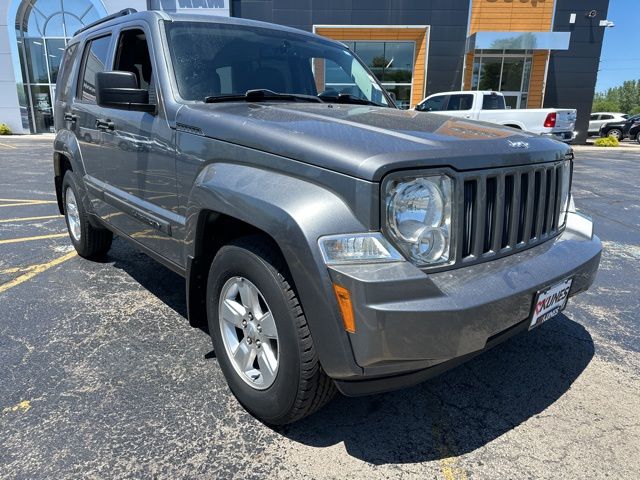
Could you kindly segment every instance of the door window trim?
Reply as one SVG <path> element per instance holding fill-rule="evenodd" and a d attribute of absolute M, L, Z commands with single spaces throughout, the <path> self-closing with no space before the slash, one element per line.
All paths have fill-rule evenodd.
<path fill-rule="evenodd" d="M 103 31 L 85 39 L 82 45 L 82 55 L 78 72 L 76 79 L 76 87 L 74 95 L 74 101 L 86 105 L 98 105 L 94 102 L 88 101 L 83 99 L 81 90 L 84 80 L 86 61 L 90 45 L 92 41 L 102 38 L 111 37 L 105 65 L 105 72 L 108 66 L 113 64 L 113 55 L 114 51 L 113 44 L 113 32 L 105 32 Z"/>

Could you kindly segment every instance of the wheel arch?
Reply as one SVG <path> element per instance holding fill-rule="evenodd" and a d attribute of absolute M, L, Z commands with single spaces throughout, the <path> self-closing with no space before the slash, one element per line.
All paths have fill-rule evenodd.
<path fill-rule="evenodd" d="M 302 179 L 245 165 L 221 163 L 209 165 L 200 173 L 189 196 L 185 237 L 185 245 L 188 309 L 189 321 L 194 326 L 201 326 L 206 319 L 206 280 L 211 262 L 220 248 L 231 240 L 246 235 L 259 235 L 274 246 L 282 256 L 290 274 L 295 290 L 299 297 L 323 368 L 331 376 L 349 376 L 362 372 L 355 363 L 349 340 L 338 315 L 337 302 L 332 292 L 331 280 L 316 242 L 322 235 L 366 230 L 339 196 L 325 188 Z"/>

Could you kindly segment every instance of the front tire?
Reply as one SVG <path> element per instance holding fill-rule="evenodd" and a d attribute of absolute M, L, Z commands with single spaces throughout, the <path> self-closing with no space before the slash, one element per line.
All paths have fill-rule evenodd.
<path fill-rule="evenodd" d="M 108 252 L 111 246 L 113 236 L 112 232 L 106 229 L 94 227 L 90 222 L 86 211 L 81 200 L 80 191 L 74 174 L 70 170 L 65 173 L 62 185 L 65 218 L 70 238 L 75 249 L 79 255 L 85 258 L 92 259 L 102 257 Z"/>
<path fill-rule="evenodd" d="M 221 248 L 211 264 L 207 287 L 207 317 L 214 350 L 231 391 L 248 412 L 267 424 L 280 425 L 296 421 L 320 409 L 334 396 L 336 390 L 333 381 L 324 373 L 318 359 L 304 314 L 286 266 L 278 250 L 263 237 L 253 236 L 241 239 Z"/>
<path fill-rule="evenodd" d="M 613 128 L 607 132 L 607 136 L 610 137 L 615 138 L 618 140 L 622 140 L 623 135 L 621 130 L 616 128 Z"/>

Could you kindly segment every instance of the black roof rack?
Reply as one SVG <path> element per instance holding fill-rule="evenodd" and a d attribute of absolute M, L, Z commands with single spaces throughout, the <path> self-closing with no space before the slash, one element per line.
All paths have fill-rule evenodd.
<path fill-rule="evenodd" d="M 131 14 L 136 13 L 138 11 L 132 8 L 127 8 L 115 13 L 107 16 L 89 24 L 80 29 L 74 33 L 74 36 L 95 26 L 113 19 Z"/>

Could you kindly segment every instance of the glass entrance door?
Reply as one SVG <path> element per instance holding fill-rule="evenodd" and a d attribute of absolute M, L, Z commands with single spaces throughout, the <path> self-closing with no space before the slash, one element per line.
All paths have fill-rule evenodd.
<path fill-rule="evenodd" d="M 25 98 L 28 104 L 27 111 L 30 128 L 33 133 L 53 132 L 53 112 L 55 85 L 60 65 L 66 44 L 76 31 L 85 25 L 94 21 L 107 14 L 98 1 L 95 5 L 91 0 L 24 0 L 18 10 L 16 21 L 16 34 L 21 63 L 22 82 L 17 85 L 20 98 Z"/>
<path fill-rule="evenodd" d="M 512 108 L 526 108 L 527 104 L 532 57 L 532 51 L 500 50 L 477 50 L 474 57 L 472 80 L 472 90 L 495 90 L 503 93 L 507 107 Z"/>
<path fill-rule="evenodd" d="M 504 91 L 500 93 L 502 93 L 505 98 L 505 103 L 508 108 L 512 109 L 516 109 L 521 108 L 521 102 L 522 92 L 504 92 Z"/>

